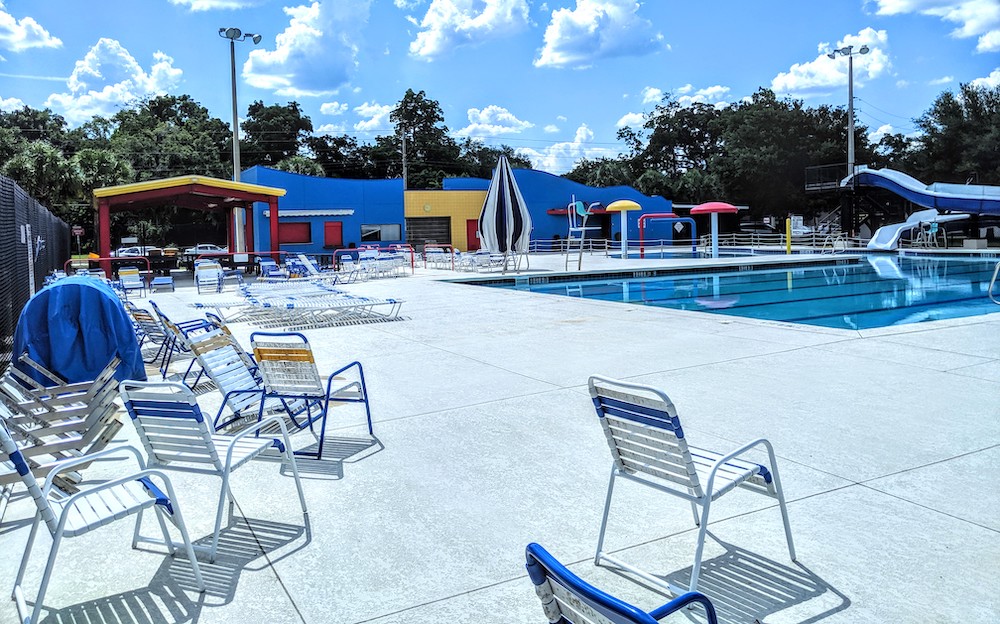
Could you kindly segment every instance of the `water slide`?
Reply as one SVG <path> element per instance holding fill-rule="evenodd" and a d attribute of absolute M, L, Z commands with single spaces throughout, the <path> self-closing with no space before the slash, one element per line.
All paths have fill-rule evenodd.
<path fill-rule="evenodd" d="M 909 216 L 905 222 L 887 225 L 879 228 L 867 245 L 868 249 L 879 250 L 892 250 L 897 249 L 899 240 L 903 233 L 910 232 L 920 228 L 929 223 L 941 223 L 960 220 L 969 218 L 970 214 L 941 215 L 936 209 L 929 209 L 915 212 Z"/>
<path fill-rule="evenodd" d="M 879 229 L 867 246 L 871 249 L 896 249 L 901 234 L 920 227 L 920 223 L 936 222 L 940 223 L 966 218 L 971 214 L 1000 215 L 1000 186 L 939 183 L 927 185 L 904 173 L 889 169 L 873 169 L 863 166 L 858 166 L 853 176 L 845 177 L 840 186 L 847 186 L 854 182 L 859 186 L 877 187 L 888 190 L 913 203 L 929 209 L 912 214 L 904 223 L 887 225 Z M 939 211 L 957 212 L 962 214 L 940 214 Z"/>

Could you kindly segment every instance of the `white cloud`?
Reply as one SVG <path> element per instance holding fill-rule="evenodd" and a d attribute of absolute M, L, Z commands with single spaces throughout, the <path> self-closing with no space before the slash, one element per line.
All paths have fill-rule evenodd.
<path fill-rule="evenodd" d="M 622 56 L 639 56 L 669 48 L 660 33 L 655 32 L 651 21 L 638 16 L 640 4 L 634 0 L 576 0 L 576 9 L 562 8 L 554 10 L 544 35 L 544 45 L 533 65 L 539 67 L 562 67 L 583 68 L 589 66 L 598 59 Z"/>
<path fill-rule="evenodd" d="M 1000 4 L 995 0 L 874 0 L 878 6 L 877 15 L 893 15 L 913 13 L 936 17 L 957 25 L 950 35 L 957 38 L 979 37 L 976 51 L 981 53 L 1000 51 Z"/>
<path fill-rule="evenodd" d="M 429 60 L 448 53 L 458 46 L 476 43 L 501 37 L 521 31 L 529 24 L 529 9 L 527 0 L 432 0 L 423 19 L 418 23 L 421 30 L 410 44 L 409 50 L 412 55 Z"/>
<path fill-rule="evenodd" d="M 939 78 L 935 79 L 929 81 L 928 84 L 932 86 L 939 85 L 947 84 L 954 81 L 954 76 L 944 76 Z"/>
<path fill-rule="evenodd" d="M 341 103 L 336 101 L 321 103 L 320 110 L 321 114 L 330 115 L 342 115 L 348 110 L 348 103 Z"/>
<path fill-rule="evenodd" d="M 519 120 L 505 108 L 494 105 L 489 105 L 482 109 L 470 108 L 467 113 L 469 121 L 469 125 L 455 132 L 456 136 L 464 137 L 475 136 L 493 136 L 501 134 L 516 134 L 535 125 L 530 122 Z"/>
<path fill-rule="evenodd" d="M 556 143 L 540 151 L 530 148 L 519 148 L 517 153 L 529 158 L 537 169 L 559 175 L 572 169 L 579 160 L 583 158 L 594 159 L 604 157 L 614 157 L 618 153 L 611 149 L 591 145 L 594 136 L 592 131 L 584 123 L 576 131 L 573 141 Z"/>
<path fill-rule="evenodd" d="M 846 85 L 848 81 L 848 60 L 838 55 L 836 59 L 831 59 L 826 55 L 830 51 L 824 43 L 813 61 L 793 64 L 788 72 L 779 73 L 772 81 L 771 88 L 778 96 L 787 94 L 797 97 L 805 97 L 830 94 L 835 88 Z M 891 69 L 891 64 L 886 51 L 888 44 L 888 36 L 885 30 L 877 31 L 869 27 L 860 31 L 855 35 L 847 35 L 835 45 L 836 49 L 853 45 L 854 53 L 854 78 L 855 86 L 863 86 L 866 81 L 880 77 Z M 869 46 L 869 53 L 864 55 L 857 53 L 863 45 Z"/>
<path fill-rule="evenodd" d="M 194 12 L 214 10 L 226 10 L 241 9 L 251 7 L 260 4 L 260 0 L 170 0 L 171 4 L 187 7 L 190 11 Z"/>
<path fill-rule="evenodd" d="M 411 10 L 423 4 L 426 0 L 394 0 L 394 5 L 398 8 L 404 10 Z"/>
<path fill-rule="evenodd" d="M 676 90 L 674 94 L 680 94 L 676 101 L 683 106 L 689 106 L 694 103 L 714 104 L 717 108 L 722 108 L 728 105 L 724 98 L 728 95 L 730 88 L 720 85 L 716 85 L 700 89 L 694 90 L 693 85 L 688 84 Z"/>
<path fill-rule="evenodd" d="M 19 20 L 6 11 L 3 2 L 0 2 L 0 45 L 5 49 L 15 52 L 21 52 L 28 49 L 42 47 L 58 48 L 62 46 L 61 40 L 53 36 L 35 20 L 31 17 L 25 17 Z"/>
<path fill-rule="evenodd" d="M 908 87 L 910 83 L 906 80 L 905 79 L 901 79 L 896 81 L 895 86 L 898 88 L 903 88 Z"/>
<path fill-rule="evenodd" d="M 868 133 L 868 139 L 870 143 L 878 143 L 883 136 L 894 133 L 894 129 L 891 124 L 884 124 L 875 130 Z"/>
<path fill-rule="evenodd" d="M 370 0 L 353 0 L 349 2 L 330 1 L 283 8 L 290 24 L 276 36 L 274 49 L 252 49 L 243 67 L 243 75 L 249 84 L 255 87 L 272 90 L 279 96 L 298 97 L 332 95 L 338 87 L 346 83 L 356 67 L 358 47 L 355 38 L 362 24 L 368 21 Z"/>
<path fill-rule="evenodd" d="M 563 122 L 567 121 L 567 117 L 562 115 L 559 115 L 556 117 L 557 121 Z"/>
<path fill-rule="evenodd" d="M 555 133 L 560 131 L 559 127 L 553 124 L 547 124 L 543 129 L 545 133 Z"/>
<path fill-rule="evenodd" d="M 644 122 L 644 116 L 642 113 L 630 112 L 620 118 L 616 123 L 617 128 L 642 126 Z"/>
<path fill-rule="evenodd" d="M 975 87 L 981 87 L 990 89 L 1000 87 L 1000 68 L 996 68 L 986 77 L 978 78 L 971 81 L 970 84 Z"/>
<path fill-rule="evenodd" d="M 648 86 L 641 90 L 642 101 L 644 104 L 651 103 L 659 103 L 663 97 L 663 90 Z"/>
<path fill-rule="evenodd" d="M 388 118 L 394 107 L 393 105 L 381 105 L 374 102 L 366 102 L 353 109 L 362 120 L 354 124 L 354 130 L 367 133 L 373 133 L 387 130 L 391 128 Z"/>
<path fill-rule="evenodd" d="M 346 130 L 346 124 L 335 124 L 329 123 L 327 124 L 323 124 L 316 128 L 316 132 L 319 134 L 343 134 Z"/>
<path fill-rule="evenodd" d="M 12 111 L 20 109 L 24 107 L 25 103 L 19 99 L 14 97 L 8 98 L 4 98 L 0 95 L 0 110 L 7 111 Z"/>
<path fill-rule="evenodd" d="M 147 73 L 138 62 L 116 39 L 101 38 L 76 65 L 66 84 L 70 92 L 51 94 L 44 104 L 62 113 L 69 123 L 78 123 L 89 120 L 94 115 L 108 116 L 114 114 L 119 108 L 132 105 L 136 99 L 146 96 L 164 94 L 179 84 L 183 70 L 174 67 L 172 58 L 159 50 L 153 54 L 154 62 Z"/>
<path fill-rule="evenodd" d="M 995 52 L 1000 51 L 1000 30 L 995 30 L 982 35 L 980 38 L 977 45 L 977 51 L 982 53 L 987 52 Z"/>

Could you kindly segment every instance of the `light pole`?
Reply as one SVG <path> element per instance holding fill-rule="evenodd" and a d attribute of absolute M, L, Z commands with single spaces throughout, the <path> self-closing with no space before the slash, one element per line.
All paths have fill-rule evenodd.
<path fill-rule="evenodd" d="M 853 85 L 853 56 L 857 54 L 863 55 L 868 53 L 870 50 L 867 45 L 862 45 L 857 52 L 853 52 L 853 46 L 850 45 L 834 50 L 828 54 L 828 58 L 835 59 L 839 55 L 848 57 L 849 65 L 849 78 L 848 85 L 849 89 L 848 116 L 848 175 L 853 175 L 855 172 L 855 147 L 854 124 Z"/>
<path fill-rule="evenodd" d="M 230 44 L 232 101 L 233 159 L 233 181 L 239 182 L 241 169 L 240 158 L 237 93 L 235 42 L 250 39 L 256 46 L 262 39 L 261 34 L 243 33 L 239 28 L 219 28 L 219 36 L 228 39 Z M 245 251 L 244 228 L 244 208 L 235 208 L 234 231 L 235 251 L 240 252 Z"/>

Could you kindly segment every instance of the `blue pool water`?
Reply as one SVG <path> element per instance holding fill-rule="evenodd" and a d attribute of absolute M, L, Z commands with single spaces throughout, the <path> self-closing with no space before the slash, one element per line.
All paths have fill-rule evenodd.
<path fill-rule="evenodd" d="M 765 269 L 733 272 L 688 274 L 637 279 L 600 279 L 542 284 L 502 286 L 520 290 L 689 310 L 846 329 L 865 329 L 1000 312 L 1000 307 L 990 302 L 987 291 L 996 261 L 961 258 L 870 256 L 855 264 L 833 265 L 786 269 Z"/>

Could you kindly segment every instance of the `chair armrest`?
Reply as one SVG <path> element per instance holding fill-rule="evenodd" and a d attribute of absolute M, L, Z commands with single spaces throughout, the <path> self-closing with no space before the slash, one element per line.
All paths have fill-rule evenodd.
<path fill-rule="evenodd" d="M 759 438 L 740 447 L 730 452 L 716 460 L 712 466 L 705 488 L 706 492 L 711 493 L 713 489 L 714 480 L 718 469 L 728 461 L 737 457 L 757 446 L 764 445 L 768 451 L 770 457 L 773 459 L 773 449 L 769 441 L 763 438 Z"/>
<path fill-rule="evenodd" d="M 263 419 L 254 425 L 243 430 L 232 436 L 232 440 L 229 443 L 226 456 L 226 465 L 227 470 L 231 464 L 232 456 L 237 441 L 250 434 L 256 433 L 262 428 L 274 422 L 278 423 L 285 445 L 289 444 L 287 429 L 282 417 L 275 415 Z"/>
<path fill-rule="evenodd" d="M 717 616 L 714 607 L 708 598 L 699 592 L 689 592 L 684 594 L 664 605 L 653 610 L 649 614 L 654 620 L 659 620 L 693 603 L 700 603 L 705 609 L 707 616 L 708 624 L 717 624 Z"/>
<path fill-rule="evenodd" d="M 111 481 L 105 482 L 75 493 L 63 502 L 64 510 L 73 507 L 80 500 L 101 491 L 114 488 L 133 481 L 140 481 L 145 478 L 154 476 L 159 478 L 168 485 L 167 490 L 172 493 L 169 478 L 162 472 L 155 469 L 142 469 L 142 470 Z M 158 494 L 163 495 L 172 516 L 174 510 L 169 507 L 170 497 L 154 486 L 151 481 L 143 484 L 154 497 L 159 499 Z M 60 526 L 65 523 L 66 516 L 63 512 L 60 519 Z"/>
<path fill-rule="evenodd" d="M 361 382 L 350 382 L 344 387 L 348 387 L 351 385 L 358 385 L 362 384 L 364 380 L 363 368 L 359 361 L 354 361 L 338 369 L 329 375 L 327 379 L 326 392 L 326 396 L 329 397 L 331 393 L 333 382 L 338 375 L 356 366 L 361 378 Z"/>
<path fill-rule="evenodd" d="M 118 454 L 124 451 L 128 452 L 135 456 L 141 470 L 145 470 L 146 466 L 145 461 L 139 450 L 132 446 L 128 445 L 105 449 L 77 457 L 58 461 L 47 475 L 43 488 L 43 494 L 46 498 L 54 484 L 55 478 L 60 474 L 66 472 L 79 465 L 92 463 L 94 460 Z"/>

